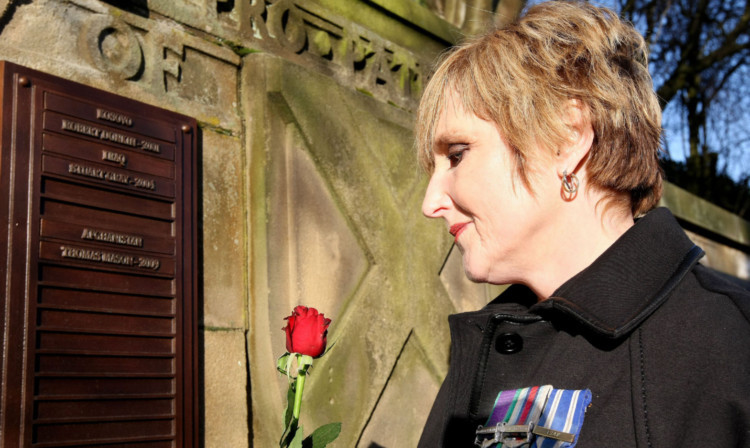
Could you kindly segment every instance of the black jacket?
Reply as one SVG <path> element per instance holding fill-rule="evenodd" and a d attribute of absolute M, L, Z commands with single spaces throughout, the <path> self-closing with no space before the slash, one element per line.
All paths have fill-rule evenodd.
<path fill-rule="evenodd" d="M 668 210 L 656 209 L 642 218 L 592 264 L 559 288 L 550 298 L 537 304 L 535 296 L 525 287 L 513 285 L 482 310 L 449 317 L 452 339 L 450 368 L 425 425 L 419 448 L 456 448 L 472 446 L 477 425 L 485 423 L 499 391 L 548 384 L 561 389 L 590 389 L 593 395 L 578 441 L 577 448 L 638 447 L 750 447 L 750 294 L 696 263 L 704 253 L 688 239 Z"/>

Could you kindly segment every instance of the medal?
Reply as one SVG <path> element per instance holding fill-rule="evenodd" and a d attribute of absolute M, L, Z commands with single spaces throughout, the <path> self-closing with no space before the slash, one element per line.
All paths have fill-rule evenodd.
<path fill-rule="evenodd" d="M 480 426 L 476 431 L 475 445 L 481 447 L 512 448 L 525 446 L 531 448 L 574 448 L 581 429 L 586 409 L 591 402 L 591 390 L 575 390 L 555 389 L 549 385 L 505 391 L 501 391 L 498 395 L 492 413 L 484 426 Z"/>

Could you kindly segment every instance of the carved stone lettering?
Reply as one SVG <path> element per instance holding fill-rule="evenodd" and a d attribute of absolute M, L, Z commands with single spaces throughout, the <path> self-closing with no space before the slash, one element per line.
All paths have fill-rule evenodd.
<path fill-rule="evenodd" d="M 168 79 L 166 78 L 170 77 L 179 83 L 182 79 L 182 63 L 185 59 L 185 48 L 181 45 L 174 45 L 166 44 L 163 50 L 163 61 L 161 61 L 163 73 L 164 73 L 164 87 L 165 91 L 170 91 Z"/>
<path fill-rule="evenodd" d="M 118 113 L 106 110 L 101 108 L 97 108 L 96 113 L 96 118 L 102 120 L 107 121 L 128 126 L 133 126 L 133 119 L 123 114 Z"/>
<path fill-rule="evenodd" d="M 88 228 L 84 228 L 81 235 L 81 239 L 86 240 L 91 240 L 135 247 L 143 247 L 143 237 L 115 232 L 98 230 Z"/>
<path fill-rule="evenodd" d="M 382 99 L 412 107 L 421 94 L 423 86 L 423 64 L 414 53 L 385 40 L 369 30 L 327 14 L 311 2 L 300 0 L 278 0 L 271 2 L 255 1 L 247 11 L 254 38 L 263 46 L 268 45 L 275 52 L 289 52 L 308 60 L 335 66 L 335 71 L 341 74 L 345 81 L 353 82 L 357 88 Z M 289 53 L 291 59 L 297 59 Z"/>
<path fill-rule="evenodd" d="M 86 51 L 96 67 L 119 79 L 126 80 L 133 80 L 138 78 L 144 65 L 143 51 L 140 40 L 132 27 L 123 20 L 102 14 L 93 14 L 83 25 L 79 36 L 79 46 Z"/>

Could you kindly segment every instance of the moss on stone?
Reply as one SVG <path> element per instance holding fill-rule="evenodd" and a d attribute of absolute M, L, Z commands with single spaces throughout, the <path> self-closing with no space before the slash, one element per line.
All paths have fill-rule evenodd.
<path fill-rule="evenodd" d="M 374 97 L 374 94 L 366 89 L 360 88 L 355 89 L 359 92 L 371 97 Z"/>
<path fill-rule="evenodd" d="M 217 43 L 230 49 L 236 54 L 241 57 L 254 53 L 259 53 L 263 51 L 247 47 L 246 47 L 236 42 L 231 40 L 218 37 L 217 39 Z"/>
<path fill-rule="evenodd" d="M 212 122 L 208 122 L 200 121 L 198 123 L 200 128 L 203 129 L 209 130 L 218 134 L 235 137 L 235 133 L 231 130 L 224 128 L 220 127 L 218 119 Z"/>

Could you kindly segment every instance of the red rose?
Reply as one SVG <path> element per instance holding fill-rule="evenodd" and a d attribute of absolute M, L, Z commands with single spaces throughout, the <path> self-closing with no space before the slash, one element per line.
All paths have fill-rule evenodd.
<path fill-rule="evenodd" d="M 297 306 L 293 311 L 291 315 L 285 318 L 288 322 L 286 327 L 282 329 L 286 331 L 286 348 L 289 353 L 297 353 L 310 356 L 314 358 L 321 356 L 325 350 L 327 342 L 327 329 L 332 320 L 326 318 L 314 308 L 310 308 L 303 306 Z"/>

